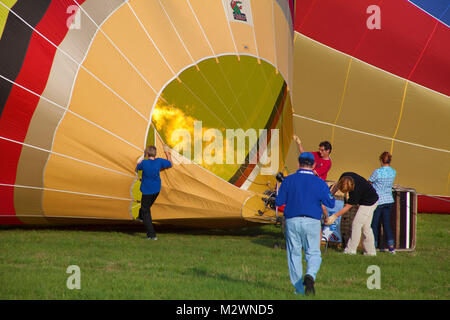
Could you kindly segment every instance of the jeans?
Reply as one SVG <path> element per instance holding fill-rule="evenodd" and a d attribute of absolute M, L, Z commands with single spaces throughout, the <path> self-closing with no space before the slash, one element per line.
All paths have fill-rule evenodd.
<path fill-rule="evenodd" d="M 340 229 L 340 225 L 342 217 L 338 217 L 335 222 L 331 225 L 330 226 L 326 225 L 323 227 L 322 234 L 322 240 L 333 242 L 342 242 L 342 238 Z M 332 216 L 333 215 L 339 211 L 344 207 L 344 201 L 342 200 L 335 200 L 335 206 L 331 208 L 327 207 L 325 207 L 328 213 L 328 217 Z"/>
<path fill-rule="evenodd" d="M 371 225 L 373 232 L 375 240 L 375 247 L 378 247 L 378 243 L 380 226 L 382 226 L 383 230 L 386 235 L 387 241 L 388 246 L 390 247 L 394 246 L 395 242 L 393 236 L 391 225 L 390 217 L 392 209 L 394 203 L 389 203 L 387 204 L 383 204 L 378 206 L 374 212 L 372 223 Z"/>
<path fill-rule="evenodd" d="M 344 207 L 344 200 L 335 200 L 335 206 L 331 208 L 327 207 L 326 208 L 329 216 L 333 215 L 339 211 Z"/>
<path fill-rule="evenodd" d="M 139 216 L 143 221 L 147 233 L 147 237 L 152 238 L 156 237 L 156 233 L 153 226 L 152 222 L 151 211 L 150 209 L 159 194 L 159 191 L 158 193 L 149 195 L 142 195 L 141 202 L 141 207 L 139 211 Z"/>
<path fill-rule="evenodd" d="M 305 258 L 307 265 L 306 273 L 312 276 L 315 281 L 316 275 L 320 268 L 321 262 L 322 261 L 320 248 L 321 226 L 320 220 L 307 217 L 295 217 L 286 219 L 285 229 L 286 237 L 287 256 L 290 278 L 291 282 L 295 288 L 296 293 L 304 294 L 302 255 L 302 248 L 305 253 Z"/>

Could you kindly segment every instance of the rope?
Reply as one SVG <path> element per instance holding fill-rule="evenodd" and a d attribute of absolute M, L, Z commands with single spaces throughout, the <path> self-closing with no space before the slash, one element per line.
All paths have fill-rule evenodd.
<path fill-rule="evenodd" d="M 333 124 L 336 125 L 342 111 L 343 106 L 346 93 L 348 85 L 349 76 L 351 69 L 353 58 L 350 58 L 347 71 L 345 80 L 344 85 L 343 91 L 342 93 L 340 102 L 338 112 L 335 119 Z M 331 143 L 334 144 L 335 128 L 335 126 L 333 126 L 332 131 Z"/>
<path fill-rule="evenodd" d="M 264 183 L 260 183 L 256 182 L 248 177 L 248 176 L 245 175 L 240 166 L 238 170 L 240 172 L 242 176 L 243 176 L 252 183 L 253 183 L 257 185 L 268 186 L 270 187 L 270 182 Z"/>
<path fill-rule="evenodd" d="M 402 100 L 401 105 L 400 113 L 398 119 L 396 128 L 394 134 L 392 138 L 391 145 L 390 153 L 393 154 L 394 143 L 394 139 L 396 138 L 400 125 L 404 109 L 406 95 L 409 82 L 408 79 L 405 83 Z"/>

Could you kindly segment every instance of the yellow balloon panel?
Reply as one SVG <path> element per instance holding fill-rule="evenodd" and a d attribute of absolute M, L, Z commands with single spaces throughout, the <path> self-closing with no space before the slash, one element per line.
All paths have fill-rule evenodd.
<path fill-rule="evenodd" d="M 52 169 L 46 171 L 45 180 L 45 189 L 49 189 L 93 195 L 96 195 L 114 198 L 123 198 L 130 199 L 130 194 L 128 186 L 136 179 L 133 175 L 125 175 L 88 164 L 60 157 L 50 157 L 48 164 Z M 72 175 L 64 173 L 67 166 L 71 168 L 72 172 L 77 173 Z M 66 208 L 70 211 L 73 208 Z M 116 187 L 111 188 L 112 184 Z"/>
<path fill-rule="evenodd" d="M 252 0 L 254 30 L 256 37 L 256 44 L 258 51 L 259 55 L 274 65 L 277 64 L 275 56 L 276 52 L 274 44 L 275 38 L 274 27 L 274 23 L 268 23 L 274 21 L 274 16 L 272 8 L 272 0 Z"/>
<path fill-rule="evenodd" d="M 292 87 L 292 82 L 293 54 L 292 56 L 293 48 L 291 36 L 292 34 L 289 24 L 283 11 L 281 7 L 280 7 L 275 0 L 273 3 L 274 19 L 275 46 L 276 50 L 277 62 L 276 64 L 286 81 L 289 87 Z"/>
<path fill-rule="evenodd" d="M 335 133 L 335 142 L 333 146 L 332 158 L 333 164 L 333 170 L 327 179 L 336 181 L 344 171 L 354 171 L 368 179 L 373 171 L 374 170 L 380 167 L 379 157 L 382 152 L 389 151 L 390 141 L 386 139 L 381 139 L 374 136 L 366 135 L 344 129 L 336 128 Z M 395 169 L 399 164 L 394 154 L 392 164 Z M 397 178 L 396 183 L 400 182 Z"/>
<path fill-rule="evenodd" d="M 149 94 L 152 96 L 136 96 L 134 98 L 141 102 L 145 100 L 145 108 L 141 111 L 148 117 L 150 112 L 151 102 L 155 97 L 153 90 L 157 92 L 174 76 L 165 61 L 163 56 L 158 51 L 158 47 L 154 45 L 150 34 L 151 30 L 147 30 L 136 13 L 131 6 L 127 4 L 118 9 L 102 27 L 102 29 L 133 66 L 129 64 L 127 68 L 131 68 L 131 72 L 135 75 L 139 72 L 146 85 L 142 89 L 142 94 Z M 111 71 L 116 73 L 116 62 L 111 60 Z M 103 53 L 103 59 L 110 59 L 110 53 Z M 124 76 L 121 72 L 120 80 Z M 126 99 L 131 103 L 134 101 Z M 132 86 L 132 83 L 127 84 Z"/>
<path fill-rule="evenodd" d="M 84 62 L 83 66 L 96 76 L 94 77 L 90 74 L 81 82 L 80 76 L 84 76 L 85 70 L 80 70 L 78 77 L 78 82 L 83 84 L 88 81 L 99 88 L 106 95 L 120 99 L 126 107 L 143 117 L 147 118 L 150 113 L 151 107 L 147 101 L 154 101 L 156 94 L 151 89 L 145 80 L 133 67 L 125 58 L 102 33 L 98 33 Z M 107 84 L 107 87 L 103 86 L 96 78 L 100 78 L 103 83 Z M 95 108 L 101 111 L 102 108 Z M 75 94 L 80 90 L 78 89 Z"/>
<path fill-rule="evenodd" d="M 257 57 L 257 52 L 255 36 L 253 27 L 246 24 L 235 22 L 231 22 L 230 25 L 233 35 L 233 37 L 238 53 L 245 54 L 249 54 Z"/>
<path fill-rule="evenodd" d="M 295 113 L 308 117 L 330 123 L 334 123 L 338 112 L 347 72 L 350 58 L 335 51 L 326 48 L 322 45 L 302 35 L 296 33 L 295 37 L 294 56 L 294 71 L 293 100 Z"/>
<path fill-rule="evenodd" d="M 163 8 L 158 0 L 135 0 L 130 1 L 130 5 L 134 12 L 141 22 L 155 45 L 162 54 L 170 67 L 173 71 L 175 75 L 188 65 L 193 63 L 176 32 L 172 26 Z"/>
<path fill-rule="evenodd" d="M 352 59 L 349 65 L 346 87 L 342 92 L 341 102 L 337 116 L 336 124 L 358 130 L 388 137 L 393 137 L 400 112 L 403 90 L 405 81 L 385 72 L 360 61 Z"/>
<path fill-rule="evenodd" d="M 201 26 L 197 22 L 195 13 L 187 1 L 169 0 L 161 1 L 164 13 L 168 16 L 169 22 L 173 27 L 179 37 L 179 40 L 192 59 L 192 63 L 212 54 L 207 42 L 202 32 Z"/>
<path fill-rule="evenodd" d="M 131 217 L 128 213 L 130 209 L 130 200 L 126 199 L 114 199 L 91 196 L 92 195 L 85 195 L 66 193 L 54 191 L 45 191 L 43 194 L 43 205 L 46 217 L 84 218 L 101 219 L 105 222 L 109 219 L 116 219 L 125 221 L 131 219 Z"/>
<path fill-rule="evenodd" d="M 134 146 L 141 146 L 144 141 L 142 137 L 146 132 L 148 121 L 126 103 L 84 71 L 80 70 L 75 86 L 69 110 L 86 119 L 98 126 L 120 137 Z"/>
<path fill-rule="evenodd" d="M 53 151 L 56 153 L 91 163 L 124 173 L 132 174 L 134 167 L 135 160 L 141 154 L 140 150 L 135 148 L 131 145 L 108 132 L 101 129 L 69 113 L 65 117 L 58 129 L 58 133 L 55 138 Z"/>
<path fill-rule="evenodd" d="M 221 1 L 190 0 L 189 2 L 202 29 L 213 51 L 213 55 L 231 54 L 236 52 L 233 42 L 232 35 L 229 30 L 228 21 L 223 8 Z"/>
<path fill-rule="evenodd" d="M 449 118 L 449 99 L 441 94 L 412 83 L 357 60 L 298 34 L 295 38 L 294 83 L 294 131 L 301 139 L 305 149 L 315 151 L 321 141 L 328 140 L 332 142 L 333 150 L 331 155 L 333 164 L 328 179 L 337 179 L 343 171 L 355 171 L 368 178 L 372 171 L 379 166 L 378 156 L 385 151 L 391 151 L 393 155 L 392 165 L 397 171 L 396 184 L 414 188 L 421 193 L 448 195 L 449 151 L 449 142 L 450 130 L 447 123 Z M 439 164 L 426 169 L 429 174 L 419 175 L 412 172 L 419 169 L 420 164 L 413 159 L 428 159 L 438 159 Z M 298 151 L 296 147 L 291 147 L 288 161 L 290 168 L 297 168 Z"/>
<path fill-rule="evenodd" d="M 409 186 L 415 188 L 417 192 L 429 194 L 446 196 L 450 195 L 449 185 L 450 163 L 450 153 L 446 153 L 429 149 L 423 150 L 423 148 L 402 143 L 394 143 L 393 161 L 392 165 L 397 167 L 397 178 L 395 183 L 405 186 Z"/>
<path fill-rule="evenodd" d="M 440 94 L 413 83 L 408 83 L 402 116 L 398 132 L 396 139 L 408 141 L 415 143 L 439 149 L 443 149 L 450 153 L 450 97 Z"/>

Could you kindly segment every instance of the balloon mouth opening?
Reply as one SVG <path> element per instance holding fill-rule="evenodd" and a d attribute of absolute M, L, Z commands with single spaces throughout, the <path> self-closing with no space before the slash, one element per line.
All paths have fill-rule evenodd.
<path fill-rule="evenodd" d="M 215 175 L 240 187 L 243 182 L 242 176 L 249 173 L 258 166 L 261 154 L 267 149 L 267 145 L 275 135 L 272 131 L 279 130 L 284 114 L 292 112 L 286 82 L 276 68 L 268 62 L 252 56 L 241 55 L 239 61 L 235 55 L 225 55 L 204 60 L 186 69 L 169 83 L 162 92 L 152 112 L 151 124 L 147 136 L 147 145 L 154 145 L 156 137 L 160 136 L 164 143 L 187 158 L 208 170 Z"/>

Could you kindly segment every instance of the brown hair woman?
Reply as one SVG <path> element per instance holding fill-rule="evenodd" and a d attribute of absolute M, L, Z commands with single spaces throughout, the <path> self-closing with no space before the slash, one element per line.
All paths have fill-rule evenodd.
<path fill-rule="evenodd" d="M 381 167 L 373 171 L 373 172 L 369 179 L 377 193 L 379 197 L 378 205 L 374 213 L 372 224 L 372 228 L 374 235 L 375 247 L 378 247 L 379 243 L 379 233 L 381 226 L 387 239 L 387 243 L 390 253 L 395 254 L 395 250 L 394 247 L 395 243 L 391 227 L 390 217 L 394 202 L 394 199 L 392 193 L 392 188 L 396 175 L 396 171 L 390 165 L 393 156 L 388 152 L 383 152 L 379 158 Z"/>
<path fill-rule="evenodd" d="M 370 255 L 375 256 L 376 252 L 374 244 L 374 237 L 371 225 L 374 210 L 377 206 L 378 196 L 375 190 L 367 180 L 361 176 L 353 172 L 345 172 L 340 176 L 338 183 L 336 183 L 331 192 L 334 196 L 338 189 L 342 192 L 349 194 L 349 199 L 342 209 L 327 219 L 327 224 L 330 225 L 340 216 L 346 213 L 354 205 L 359 205 L 359 208 L 353 220 L 351 236 L 344 251 L 347 254 L 355 254 L 361 238 L 361 233 L 364 237 L 363 244 L 365 251 L 365 255 Z"/>

